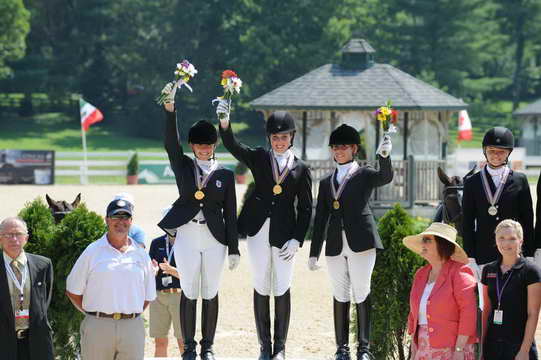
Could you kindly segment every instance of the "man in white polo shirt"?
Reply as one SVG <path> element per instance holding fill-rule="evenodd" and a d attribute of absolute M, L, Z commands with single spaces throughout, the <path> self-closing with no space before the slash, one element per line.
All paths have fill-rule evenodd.
<path fill-rule="evenodd" d="M 156 295 L 155 279 L 150 258 L 144 250 L 136 245 L 127 235 L 132 221 L 133 205 L 125 200 L 114 200 L 108 205 L 106 220 L 108 231 L 102 238 L 90 244 L 79 257 L 67 278 L 66 293 L 75 307 L 87 314 L 81 325 L 81 356 L 83 360 L 144 360 L 145 333 L 143 320 L 140 315 Z"/>

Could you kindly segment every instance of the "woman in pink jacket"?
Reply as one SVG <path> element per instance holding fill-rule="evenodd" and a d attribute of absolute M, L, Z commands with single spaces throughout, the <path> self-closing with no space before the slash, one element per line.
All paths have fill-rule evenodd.
<path fill-rule="evenodd" d="M 475 292 L 476 284 L 473 272 L 469 269 L 467 256 L 463 249 L 456 243 L 456 231 L 452 226 L 441 223 L 432 223 L 422 234 L 405 237 L 403 241 L 404 245 L 427 260 L 428 264 L 419 269 L 415 275 L 410 295 L 410 312 L 408 318 L 408 331 L 412 338 L 412 353 L 411 360 L 475 360 L 475 350 L 473 344 L 478 341 L 476 331 L 476 299 Z"/>

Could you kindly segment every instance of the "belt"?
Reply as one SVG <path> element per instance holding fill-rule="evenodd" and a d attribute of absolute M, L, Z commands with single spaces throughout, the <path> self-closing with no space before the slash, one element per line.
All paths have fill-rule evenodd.
<path fill-rule="evenodd" d="M 181 291 L 181 289 L 179 288 L 170 288 L 168 289 L 164 289 L 160 290 L 160 292 L 165 293 L 180 293 Z"/>
<path fill-rule="evenodd" d="M 18 329 L 20 330 L 16 330 L 16 337 L 19 341 L 20 340 L 24 339 L 28 337 L 28 329 Z"/>
<path fill-rule="evenodd" d="M 201 220 L 193 219 L 190 221 L 198 224 L 206 224 L 206 220 Z"/>
<path fill-rule="evenodd" d="M 129 314 L 117 313 L 109 314 L 101 312 L 86 312 L 86 314 L 92 315 L 98 318 L 111 318 L 115 320 L 126 319 L 132 319 L 137 317 L 141 314 L 137 313 Z"/>

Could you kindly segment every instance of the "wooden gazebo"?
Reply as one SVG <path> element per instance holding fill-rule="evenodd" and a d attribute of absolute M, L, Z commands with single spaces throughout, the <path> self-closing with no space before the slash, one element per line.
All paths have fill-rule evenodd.
<path fill-rule="evenodd" d="M 297 137 L 296 147 L 302 150 L 302 158 L 310 160 L 321 160 L 330 158 L 326 146 L 330 132 L 342 123 L 347 123 L 364 133 L 369 156 L 373 156 L 377 138 L 378 127 L 372 112 L 390 99 L 394 107 L 400 111 L 398 133 L 393 136 L 394 147 L 393 154 L 405 160 L 410 154 L 419 159 L 445 159 L 448 139 L 448 122 L 452 114 L 468 107 L 466 103 L 388 64 L 379 64 L 374 61 L 375 50 L 364 39 L 352 39 L 343 47 L 340 63 L 324 65 L 250 102 L 252 107 L 264 113 L 266 119 L 271 111 L 286 110 L 293 114 L 302 135 Z"/>
<path fill-rule="evenodd" d="M 332 166 L 327 145 L 331 131 L 342 123 L 346 123 L 363 132 L 368 160 L 373 160 L 379 139 L 379 126 L 373 114 L 375 109 L 390 100 L 399 112 L 398 133 L 393 135 L 393 157 L 396 174 L 394 184 L 386 186 L 387 190 L 381 192 L 380 197 L 392 201 L 422 201 L 431 202 L 441 198 L 435 167 L 442 164 L 446 158 L 448 137 L 448 123 L 453 113 L 467 108 L 467 104 L 437 88 L 404 72 L 389 64 L 379 64 L 374 61 L 375 51 L 365 39 L 352 39 L 342 48 L 340 62 L 336 64 L 326 64 L 257 98 L 250 103 L 253 108 L 264 113 L 265 120 L 272 111 L 285 110 L 290 112 L 296 120 L 299 134 L 295 139 L 295 147 L 302 158 L 311 162 L 315 180 Z M 432 161 L 438 164 L 422 170 L 413 171 L 413 159 L 422 167 L 421 161 Z"/>

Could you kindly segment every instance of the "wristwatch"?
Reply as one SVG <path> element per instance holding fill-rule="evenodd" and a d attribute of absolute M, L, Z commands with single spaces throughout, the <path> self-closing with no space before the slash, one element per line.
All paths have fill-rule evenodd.
<path fill-rule="evenodd" d="M 455 348 L 455 352 L 461 352 L 465 350 L 461 347 L 457 346 Z"/>

